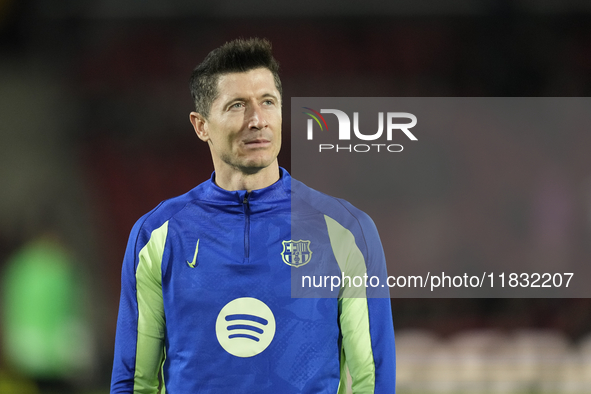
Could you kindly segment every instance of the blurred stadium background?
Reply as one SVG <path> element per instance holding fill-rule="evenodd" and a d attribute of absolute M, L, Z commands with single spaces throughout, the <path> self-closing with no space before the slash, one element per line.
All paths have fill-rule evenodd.
<path fill-rule="evenodd" d="M 589 96 L 591 92 L 591 3 L 576 0 L 512 1 L 381 2 L 376 0 L 312 2 L 221 1 L 1 0 L 0 5 L 0 249 L 2 323 L 1 328 L 0 393 L 108 393 L 119 292 L 120 265 L 129 232 L 135 220 L 164 199 L 183 193 L 207 178 L 212 170 L 208 149 L 195 138 L 187 117 L 192 105 L 187 85 L 191 70 L 213 48 L 235 37 L 263 36 L 270 39 L 282 68 L 285 101 L 298 96 Z M 398 335 L 398 393 L 591 393 L 591 301 L 587 299 L 393 299 L 394 326 Z M 410 173 L 400 179 L 401 187 L 424 198 L 399 197 L 400 211 L 392 234 L 405 234 L 412 228 L 417 236 L 398 243 L 407 260 L 417 253 L 434 259 L 455 256 L 468 260 L 490 252 L 491 240 L 511 234 L 510 256 L 546 256 L 549 260 L 580 261 L 591 254 L 591 133 L 573 135 L 567 128 L 550 135 L 529 134 L 504 144 L 520 143 L 525 162 L 506 165 L 525 169 L 507 187 L 504 201 L 487 195 L 486 158 L 474 154 L 485 141 L 470 139 L 450 143 L 438 160 L 464 186 L 435 208 L 433 203 L 446 186 L 437 181 L 417 184 Z M 471 234 L 464 249 L 451 252 L 443 246 L 426 251 L 419 242 L 445 242 L 446 225 Z M 290 169 L 290 114 L 285 111 L 281 165 Z M 482 223 L 476 213 L 483 200 L 499 212 L 491 222 Z M 68 291 L 57 297 L 51 285 L 58 280 Z M 536 189 L 527 181 L 545 179 Z M 33 307 L 24 297 L 40 300 Z M 56 267 L 44 272 L 38 267 Z"/>

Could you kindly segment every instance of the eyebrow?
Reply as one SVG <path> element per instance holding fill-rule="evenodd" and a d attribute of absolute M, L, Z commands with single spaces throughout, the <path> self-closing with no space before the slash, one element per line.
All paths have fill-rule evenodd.
<path fill-rule="evenodd" d="M 232 103 L 238 101 L 248 101 L 248 100 L 242 97 L 235 97 L 230 99 L 225 102 L 222 108 L 226 108 Z M 279 101 L 278 97 L 273 94 L 269 93 L 266 93 L 262 95 L 261 98 L 272 98 L 276 100 L 277 101 Z"/>
<path fill-rule="evenodd" d="M 270 93 L 267 93 L 262 96 L 264 98 L 270 97 L 278 101 L 279 101 L 278 97 L 277 97 L 274 95 Z"/>

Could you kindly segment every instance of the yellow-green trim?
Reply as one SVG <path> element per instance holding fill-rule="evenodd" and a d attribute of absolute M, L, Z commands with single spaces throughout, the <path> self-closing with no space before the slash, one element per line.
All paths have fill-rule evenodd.
<path fill-rule="evenodd" d="M 367 271 L 364 256 L 356 244 L 354 235 L 350 231 L 335 220 L 328 216 L 324 215 L 332 250 L 341 271 L 345 278 L 341 284 L 342 289 L 341 292 L 342 297 L 366 297 L 366 291 L 365 284 L 354 280 L 355 277 L 363 279 Z M 362 285 L 355 288 L 354 283 Z"/>
<path fill-rule="evenodd" d="M 352 378 L 352 392 L 357 393 L 373 393 L 375 389 L 375 365 L 371 340 L 368 307 L 365 284 L 359 287 L 350 286 L 347 282 L 339 302 L 339 318 L 342 338 L 341 365 L 341 380 L 339 386 L 338 394 L 346 394 L 346 368 L 348 368 Z M 335 220 L 325 215 L 325 220 L 333 253 L 342 273 L 346 276 L 351 277 L 352 283 L 355 276 L 362 278 L 367 272 L 367 266 L 363 255 L 356 243 L 354 235 L 350 231 Z"/>
<path fill-rule="evenodd" d="M 162 278 L 161 268 L 162 258 L 168 230 L 168 220 L 159 228 L 153 231 L 148 242 L 139 253 L 139 260 L 136 275 L 138 314 L 136 360 L 134 380 L 134 393 L 153 393 L 157 391 L 159 386 L 158 373 L 164 360 L 164 339 L 165 325 L 161 278 Z"/>
<path fill-rule="evenodd" d="M 367 299 L 363 298 L 341 298 L 339 302 L 340 321 L 342 340 L 341 381 L 342 381 L 341 388 L 346 387 L 346 375 L 343 377 L 344 369 L 347 366 L 352 378 L 352 391 L 355 393 L 374 393 L 375 387 L 375 371 L 376 371 L 371 340 L 368 311 Z"/>

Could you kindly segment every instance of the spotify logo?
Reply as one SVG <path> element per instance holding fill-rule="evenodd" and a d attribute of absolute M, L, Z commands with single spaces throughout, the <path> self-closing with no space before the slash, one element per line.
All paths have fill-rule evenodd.
<path fill-rule="evenodd" d="M 276 327 L 274 315 L 269 307 L 264 303 L 258 299 L 247 297 L 236 299 L 230 302 L 223 307 L 218 316 L 216 322 L 216 336 L 221 346 L 229 353 L 238 357 L 251 357 L 257 355 L 267 348 L 273 339 Z"/>

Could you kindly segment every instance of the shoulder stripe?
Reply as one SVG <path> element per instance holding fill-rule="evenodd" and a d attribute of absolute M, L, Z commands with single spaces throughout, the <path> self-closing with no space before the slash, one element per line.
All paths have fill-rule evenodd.
<path fill-rule="evenodd" d="M 158 372 L 162 364 L 164 356 L 163 344 L 165 325 L 162 290 L 161 273 L 162 258 L 168 230 L 168 220 L 163 225 L 153 231 L 147 244 L 140 250 L 136 276 L 138 315 L 136 358 L 134 381 L 134 393 L 151 393 L 158 388 Z"/>
<path fill-rule="evenodd" d="M 365 286 L 354 286 L 354 283 L 360 283 L 354 280 L 355 277 L 363 278 L 367 271 L 366 263 L 363 254 L 356 243 L 355 237 L 352 232 L 330 217 L 326 215 L 324 215 L 332 250 L 341 271 L 344 276 L 344 279 L 342 284 L 344 288 L 342 294 L 343 297 L 366 297 L 366 291 Z"/>

